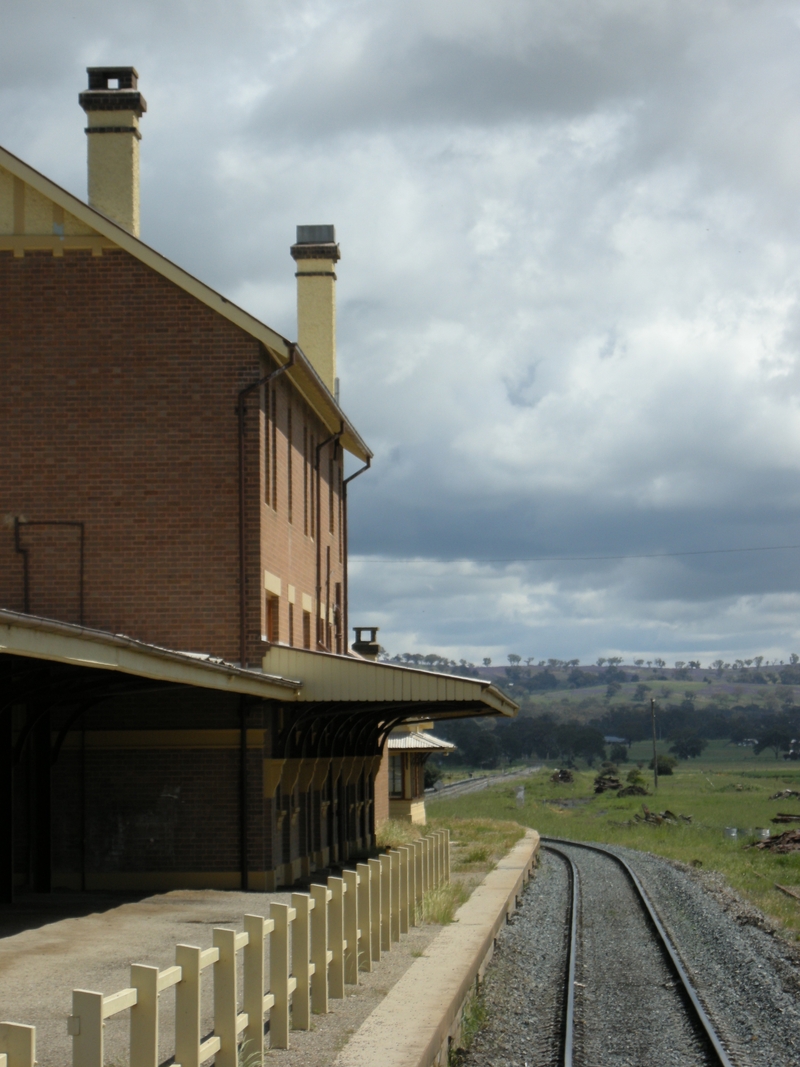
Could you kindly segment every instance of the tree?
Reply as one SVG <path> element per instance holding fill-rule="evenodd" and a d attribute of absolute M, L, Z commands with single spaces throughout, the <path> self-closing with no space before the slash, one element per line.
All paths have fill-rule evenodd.
<path fill-rule="evenodd" d="M 616 743 L 610 748 L 610 759 L 616 763 L 625 763 L 628 759 L 628 749 L 624 744 Z"/>
<path fill-rule="evenodd" d="M 707 747 L 708 741 L 700 736 L 696 731 L 688 730 L 684 730 L 677 734 L 672 739 L 673 743 L 670 747 L 670 752 L 672 752 L 680 759 L 684 759 L 695 758 L 701 755 L 702 751 Z"/>
<path fill-rule="evenodd" d="M 784 728 L 778 726 L 774 726 L 765 730 L 759 735 L 757 740 L 753 747 L 754 754 L 758 755 L 766 749 L 773 749 L 776 759 L 778 759 L 781 751 L 789 751 L 792 746 L 792 740 L 791 733 Z"/>
<path fill-rule="evenodd" d="M 608 665 L 612 667 L 616 667 L 623 663 L 623 657 L 619 656 L 614 656 L 612 657 L 608 657 L 607 660 Z"/>
<path fill-rule="evenodd" d="M 485 657 L 482 662 L 485 667 L 489 667 L 490 666 L 492 661 L 490 657 Z"/>
<path fill-rule="evenodd" d="M 653 661 L 657 668 L 662 669 L 666 666 L 666 661 L 660 657 L 656 657 Z"/>
<path fill-rule="evenodd" d="M 642 667 L 643 666 L 645 661 L 642 659 L 635 659 L 634 661 L 634 665 L 638 667 Z"/>
<path fill-rule="evenodd" d="M 665 776 L 672 775 L 677 762 L 674 758 L 663 754 L 658 754 L 658 772 L 659 776 Z M 649 769 L 654 770 L 654 760 L 650 759 Z"/>
<path fill-rule="evenodd" d="M 700 661 L 694 660 L 688 662 L 689 669 L 701 669 Z"/>
<path fill-rule="evenodd" d="M 508 659 L 509 663 L 513 666 L 520 664 L 522 657 L 516 654 L 508 654 Z"/>
<path fill-rule="evenodd" d="M 724 663 L 722 659 L 715 659 L 711 664 L 712 669 L 716 670 L 718 674 L 721 674 L 724 666 Z"/>
<path fill-rule="evenodd" d="M 791 665 L 797 665 L 800 661 L 800 656 L 795 653 L 791 653 L 789 659 Z"/>
<path fill-rule="evenodd" d="M 604 657 L 599 657 L 596 662 L 597 667 L 603 667 L 606 662 L 606 658 Z"/>
<path fill-rule="evenodd" d="M 599 681 L 598 677 L 594 674 L 575 667 L 570 672 L 567 678 L 568 685 L 572 688 L 583 688 L 597 685 Z"/>
<path fill-rule="evenodd" d="M 684 661 L 675 661 L 675 668 L 679 670 L 683 670 L 686 666 L 686 662 Z"/>
<path fill-rule="evenodd" d="M 755 664 L 756 668 L 760 670 L 762 664 L 764 660 L 764 655 L 759 655 L 754 657 L 753 661 Z"/>

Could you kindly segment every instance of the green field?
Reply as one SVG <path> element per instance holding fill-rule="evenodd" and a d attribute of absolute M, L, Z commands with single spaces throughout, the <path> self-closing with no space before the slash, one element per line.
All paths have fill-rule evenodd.
<path fill-rule="evenodd" d="M 595 795 L 593 786 L 596 770 L 575 770 L 573 784 L 551 783 L 552 765 L 520 781 L 490 786 L 485 791 L 452 799 L 429 801 L 429 815 L 437 821 L 458 818 L 514 819 L 547 835 L 616 844 L 647 851 L 721 873 L 732 887 L 780 924 L 787 936 L 800 941 L 800 903 L 775 889 L 775 882 L 800 892 L 800 851 L 783 855 L 744 846 L 755 840 L 757 828 L 770 828 L 774 836 L 793 827 L 769 822 L 778 811 L 800 814 L 800 799 L 769 800 L 771 795 L 788 788 L 800 791 L 800 765 L 723 743 L 714 741 L 700 759 L 680 763 L 672 776 L 660 777 L 658 793 L 647 797 L 617 798 L 613 792 Z M 656 825 L 635 821 L 634 816 L 642 813 L 643 802 L 653 811 L 689 815 L 692 823 Z M 648 756 L 648 745 L 641 743 L 630 747 L 631 758 L 642 761 Z M 515 793 L 519 784 L 525 784 L 525 804 L 518 808 Z M 737 827 L 740 836 L 734 842 L 725 837 L 725 827 Z M 636 764 L 630 762 L 619 766 L 621 778 Z M 652 772 L 642 769 L 652 794 Z"/>

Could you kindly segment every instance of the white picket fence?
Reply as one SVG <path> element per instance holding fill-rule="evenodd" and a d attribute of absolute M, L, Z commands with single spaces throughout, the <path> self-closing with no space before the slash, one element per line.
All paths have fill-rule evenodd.
<path fill-rule="evenodd" d="M 104 1020 L 127 1010 L 130 1014 L 130 1067 L 159 1067 L 159 995 L 168 989 L 175 988 L 174 1063 L 180 1067 L 198 1067 L 213 1057 L 216 1067 L 237 1067 L 240 1046 L 246 1042 L 246 1058 L 251 1067 L 263 1064 L 267 1017 L 270 1048 L 288 1049 L 290 1029 L 309 1030 L 313 1013 L 327 1013 L 330 999 L 344 998 L 346 984 L 357 984 L 359 970 L 369 971 L 409 928 L 422 923 L 424 893 L 450 880 L 450 831 L 442 830 L 390 851 L 329 879 L 326 885 L 311 885 L 309 893 L 292 893 L 291 905 L 270 902 L 269 916 L 245 915 L 243 932 L 220 928 L 213 930 L 213 947 L 204 950 L 190 945 L 176 945 L 175 965 L 163 970 L 153 966 L 132 964 L 130 986 L 110 995 L 88 990 L 74 990 L 67 1030 L 72 1037 L 73 1067 L 104 1067 Z M 0 1022 L 0 1067 L 34 1067 L 36 1056 L 35 1027 Z M 201 994 L 205 971 L 213 978 L 213 1032 L 203 1040 L 201 1026 Z M 269 949 L 269 989 L 266 989 L 265 951 Z M 239 990 L 238 953 L 242 953 L 242 982 Z"/>

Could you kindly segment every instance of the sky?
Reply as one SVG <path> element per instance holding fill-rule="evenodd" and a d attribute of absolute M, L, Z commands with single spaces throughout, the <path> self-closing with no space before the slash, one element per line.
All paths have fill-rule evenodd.
<path fill-rule="evenodd" d="M 149 110 L 142 120 L 142 238 L 288 337 L 296 337 L 294 265 L 288 254 L 296 224 L 335 223 L 342 256 L 338 271 L 338 352 L 342 405 L 376 454 L 372 469 L 350 485 L 350 624 L 380 625 L 380 641 L 390 653 L 434 651 L 454 659 L 644 657 L 711 660 L 757 654 L 779 659 L 800 648 L 800 547 L 800 523 L 800 3 L 764 0 L 252 0 L 7 0 L 0 39 L 0 143 L 82 198 L 86 191 L 84 118 L 77 101 L 88 65 L 135 65 Z"/>

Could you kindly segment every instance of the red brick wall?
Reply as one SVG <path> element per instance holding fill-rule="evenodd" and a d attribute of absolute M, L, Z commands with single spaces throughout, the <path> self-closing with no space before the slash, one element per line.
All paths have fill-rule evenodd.
<path fill-rule="evenodd" d="M 68 521 L 85 523 L 84 624 L 174 648 L 209 652 L 239 661 L 239 552 L 237 392 L 268 370 L 255 339 L 120 249 L 95 258 L 89 253 L 0 255 L 0 459 L 3 471 L 0 493 L 0 606 L 23 610 L 23 557 L 14 551 L 13 516 L 37 522 Z M 288 634 L 288 584 L 296 585 L 295 642 L 301 644 L 302 592 L 314 596 L 316 546 L 302 526 L 302 403 L 284 376 L 277 391 L 277 512 L 265 503 L 264 397 L 249 400 L 246 443 L 248 662 L 259 663 L 266 626 L 263 569 L 282 577 L 281 634 Z M 22 544 L 29 550 L 31 613 L 77 622 L 79 588 L 77 531 L 71 527 L 21 527 Z M 294 523 L 287 522 L 288 467 L 285 437 L 289 402 L 293 409 L 293 471 Z M 334 582 L 341 579 L 336 531 L 328 532 L 327 490 L 323 488 L 323 572 L 326 544 L 333 544 Z M 328 435 L 310 412 L 306 417 L 317 441 Z M 328 480 L 327 456 L 323 454 L 323 482 Z"/>

